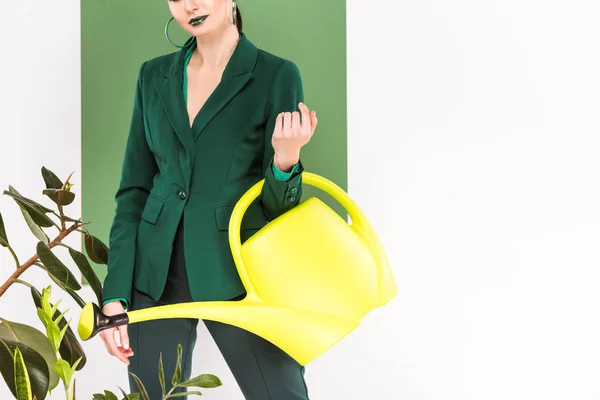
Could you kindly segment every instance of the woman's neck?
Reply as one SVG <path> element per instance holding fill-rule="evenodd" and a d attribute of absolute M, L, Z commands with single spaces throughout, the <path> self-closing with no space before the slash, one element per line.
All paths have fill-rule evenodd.
<path fill-rule="evenodd" d="M 240 35 L 235 25 L 231 25 L 224 29 L 213 33 L 209 35 L 203 35 L 196 38 L 197 44 L 189 64 L 192 69 L 220 69 L 224 68 L 235 49 L 239 40 Z"/>

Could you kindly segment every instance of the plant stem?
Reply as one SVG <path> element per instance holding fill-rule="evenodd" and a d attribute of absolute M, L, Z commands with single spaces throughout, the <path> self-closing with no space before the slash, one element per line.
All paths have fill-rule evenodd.
<path fill-rule="evenodd" d="M 73 387 L 72 388 L 72 383 L 68 383 L 70 384 L 66 387 L 66 394 L 67 400 L 73 400 L 74 396 Z"/>
<path fill-rule="evenodd" d="M 13 248 L 9 245 L 7 247 L 9 251 L 12 255 L 15 261 L 17 269 L 18 267 L 19 269 L 20 263 L 18 257 L 15 252 Z"/>
<path fill-rule="evenodd" d="M 63 382 L 63 387 L 65 391 L 66 399 L 68 400 L 72 400 L 74 396 L 74 394 L 72 390 L 72 384 L 73 378 L 71 378 L 71 382 L 66 382 L 63 378 L 62 374 L 59 374 L 62 382 Z M 57 359 L 57 366 L 59 360 L 63 360 L 59 350 L 55 347 L 55 355 Z"/>
<path fill-rule="evenodd" d="M 19 283 L 30 288 L 32 288 L 32 285 L 27 282 L 20 279 L 15 279 L 14 283 Z"/>
<path fill-rule="evenodd" d="M 0 286 L 0 298 L 12 284 L 30 267 L 35 264 L 38 260 L 37 254 L 32 255 L 25 263 L 18 267 L 16 271 L 9 277 L 5 283 Z M 48 243 L 48 247 L 52 248 L 59 244 L 63 239 L 71 233 L 79 228 L 79 224 L 75 222 L 69 229 L 63 230 L 60 233 L 55 239 Z"/>
<path fill-rule="evenodd" d="M 168 391 L 170 392 L 167 392 L 165 396 L 162 400 L 168 399 L 171 394 L 172 394 L 173 390 L 175 390 L 176 389 L 178 385 L 174 385 L 176 386 L 172 386 L 172 388 Z"/>
<path fill-rule="evenodd" d="M 63 205 L 59 204 L 58 205 L 59 212 L 60 214 L 60 219 L 62 224 L 62 228 L 63 232 L 66 229 L 64 216 Z M 71 178 L 74 172 L 72 172 L 67 178 L 63 184 L 61 190 L 68 190 L 67 188 L 70 186 L 69 181 Z"/>
<path fill-rule="evenodd" d="M 64 217 L 63 206 L 59 204 L 58 207 L 60 215 L 60 218 L 63 232 L 66 228 L 65 221 Z"/>

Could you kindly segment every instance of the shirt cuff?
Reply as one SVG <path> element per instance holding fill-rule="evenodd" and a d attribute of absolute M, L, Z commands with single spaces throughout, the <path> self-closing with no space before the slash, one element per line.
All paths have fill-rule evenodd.
<path fill-rule="evenodd" d="M 275 177 L 278 181 L 285 182 L 289 180 L 292 176 L 292 175 L 298 171 L 299 165 L 298 163 L 294 165 L 291 171 L 289 172 L 284 172 L 279 170 L 273 163 L 272 166 L 272 170 Z"/>
<path fill-rule="evenodd" d="M 124 309 L 128 309 L 129 305 L 127 300 L 124 298 L 111 298 L 103 301 L 103 305 L 113 301 L 119 300 L 121 301 L 124 308 Z"/>

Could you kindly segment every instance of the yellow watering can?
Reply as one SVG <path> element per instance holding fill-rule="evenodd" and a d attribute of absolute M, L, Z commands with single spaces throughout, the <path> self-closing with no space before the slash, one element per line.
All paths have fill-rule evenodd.
<path fill-rule="evenodd" d="M 321 176 L 303 172 L 303 183 L 310 184 L 327 192 L 345 208 L 352 220 L 350 225 L 317 197 L 311 197 L 269 223 L 242 244 L 240 238 L 240 227 L 245 211 L 260 194 L 264 180 L 257 183 L 242 196 L 234 208 L 229 225 L 230 248 L 241 280 L 248 294 L 241 301 L 216 301 L 183 303 L 136 310 L 113 316 L 105 316 L 96 304 L 88 303 L 81 312 L 78 331 L 81 340 L 87 340 L 102 330 L 120 325 L 165 318 L 189 318 L 213 320 L 243 328 L 275 344 L 302 365 L 306 365 L 329 349 L 358 327 L 362 319 L 373 309 L 389 302 L 397 293 L 395 282 L 386 256 L 379 240 L 362 212 L 341 188 Z"/>

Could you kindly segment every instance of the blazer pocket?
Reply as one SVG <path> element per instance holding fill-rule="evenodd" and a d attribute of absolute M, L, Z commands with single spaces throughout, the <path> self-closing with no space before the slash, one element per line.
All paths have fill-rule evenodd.
<path fill-rule="evenodd" d="M 254 203 L 249 206 L 244 215 L 242 221 L 241 230 L 258 230 L 265 226 L 267 222 L 261 207 L 255 203 Z M 215 207 L 216 228 L 221 231 L 227 231 L 229 228 L 230 217 L 236 204 L 229 204 Z"/>
<path fill-rule="evenodd" d="M 158 198 L 151 194 L 150 194 L 140 217 L 145 221 L 151 224 L 156 224 L 161 211 L 164 205 L 164 200 Z"/>

